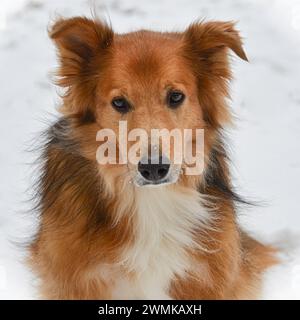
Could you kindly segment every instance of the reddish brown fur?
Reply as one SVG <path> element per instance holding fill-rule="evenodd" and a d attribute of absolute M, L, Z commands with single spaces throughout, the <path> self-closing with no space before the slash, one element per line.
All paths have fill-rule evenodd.
<path fill-rule="evenodd" d="M 41 199 L 40 204 L 41 218 L 39 231 L 31 248 L 31 265 L 42 281 L 41 286 L 41 295 L 46 298 L 65 299 L 99 299 L 110 298 L 114 279 L 100 276 L 95 272 L 100 263 L 114 264 L 120 252 L 134 241 L 133 228 L 134 224 L 129 213 L 135 210 L 134 190 L 122 180 L 127 168 L 121 165 L 98 167 L 95 156 L 98 145 L 95 139 L 97 131 L 101 128 L 111 128 L 117 132 L 117 124 L 121 117 L 110 105 L 111 98 L 121 94 L 127 96 L 136 108 L 126 118 L 129 125 L 128 130 L 140 127 L 149 130 L 153 128 L 205 128 L 206 172 L 211 168 L 221 173 L 222 181 L 230 189 L 230 178 L 226 157 L 221 151 L 219 130 L 232 121 L 225 100 L 228 95 L 228 81 L 232 78 L 228 62 L 228 49 L 233 50 L 241 59 L 247 59 L 238 33 L 231 22 L 194 23 L 184 33 L 159 33 L 148 31 L 140 31 L 123 35 L 114 34 L 110 28 L 101 22 L 80 18 L 57 21 L 49 33 L 57 47 L 61 65 L 59 71 L 59 85 L 67 88 L 62 109 L 67 125 L 63 123 L 54 128 L 44 152 L 44 164 L 40 187 Z M 217 184 L 207 182 L 204 175 L 196 177 L 182 176 L 177 184 L 194 188 L 207 195 L 214 196 L 213 204 L 217 209 L 217 228 L 223 232 L 211 230 L 206 245 L 210 252 L 191 251 L 190 255 L 194 260 L 205 264 L 207 270 L 203 274 L 191 271 L 186 278 L 174 277 L 169 289 L 170 296 L 175 299 L 236 299 L 256 297 L 259 291 L 261 272 L 274 263 L 273 249 L 263 245 L 250 237 L 237 226 L 235 215 L 234 198 L 222 191 Z M 165 109 L 163 94 L 167 88 L 179 86 L 188 95 L 188 106 L 175 112 Z M 115 212 L 125 203 L 128 213 L 117 224 L 113 224 Z M 126 271 L 119 268 L 115 271 L 118 276 Z M 215 152 L 214 164 L 211 156 Z"/>

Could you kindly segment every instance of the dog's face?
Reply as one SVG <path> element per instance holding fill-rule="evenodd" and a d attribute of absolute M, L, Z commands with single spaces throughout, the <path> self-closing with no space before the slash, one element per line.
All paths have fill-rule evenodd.
<path fill-rule="evenodd" d="M 184 136 L 184 129 L 192 130 L 192 138 L 188 142 L 182 140 L 182 148 L 187 143 L 191 143 L 192 149 L 196 149 L 195 129 L 206 129 L 205 145 L 210 145 L 215 132 L 229 120 L 229 114 L 224 99 L 227 95 L 227 82 L 230 78 L 227 55 L 229 47 L 241 58 L 246 59 L 239 36 L 231 23 L 214 22 L 193 24 L 184 33 L 162 33 L 142 31 L 121 35 L 114 34 L 110 28 L 99 22 L 81 18 L 57 21 L 51 32 L 51 36 L 57 44 L 61 60 L 60 77 L 60 84 L 68 88 L 64 103 L 64 112 L 84 121 L 91 118 L 98 129 L 107 129 L 115 134 L 117 144 L 116 153 L 116 162 L 102 165 L 102 172 L 111 180 L 121 176 L 123 180 L 130 179 L 138 186 L 163 184 L 176 182 L 182 169 L 187 165 L 181 157 L 181 162 L 175 162 L 176 154 L 175 138 L 169 140 L 169 147 L 164 145 L 166 141 L 162 139 L 151 139 L 159 133 L 151 131 L 155 129 L 171 131 L 175 129 Z M 127 146 L 121 152 L 120 144 L 124 144 L 124 134 L 139 137 L 127 142 Z M 120 121 L 126 122 L 126 128 L 121 132 Z M 125 152 L 127 157 L 123 163 L 119 163 Z M 141 130 L 147 134 L 147 139 L 141 134 Z M 138 140 L 140 147 L 134 148 Z M 181 181 L 186 182 L 187 176 Z"/>
<path fill-rule="evenodd" d="M 145 31 L 135 33 L 123 36 L 116 36 L 110 48 L 111 52 L 110 61 L 102 71 L 101 79 L 98 83 L 96 93 L 96 118 L 101 128 L 110 128 L 118 135 L 120 121 L 126 121 L 127 128 L 126 133 L 143 131 L 147 134 L 149 139 L 140 140 L 141 145 L 140 152 L 138 152 L 136 161 L 130 157 L 130 150 L 136 141 L 128 141 L 127 150 L 128 160 L 127 167 L 136 185 L 158 185 L 164 183 L 171 183 L 177 181 L 180 171 L 181 164 L 174 162 L 174 138 L 170 142 L 170 149 L 164 151 L 162 139 L 155 142 L 151 137 L 156 132 L 152 129 L 166 130 L 170 132 L 175 128 L 183 134 L 183 130 L 200 128 L 204 127 L 202 112 L 197 96 L 197 89 L 196 80 L 191 68 L 182 56 L 181 42 L 173 35 L 163 35 Z"/>

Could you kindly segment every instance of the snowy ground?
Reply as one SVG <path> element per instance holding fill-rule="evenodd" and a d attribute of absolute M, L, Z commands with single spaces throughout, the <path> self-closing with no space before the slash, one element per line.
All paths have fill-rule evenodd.
<path fill-rule="evenodd" d="M 180 30 L 197 18 L 236 20 L 245 40 L 245 48 L 250 60 L 249 65 L 236 59 L 233 64 L 236 78 L 232 90 L 233 101 L 232 106 L 238 119 L 237 126 L 231 133 L 233 149 L 235 183 L 244 194 L 264 202 L 264 206 L 241 212 L 240 220 L 244 226 L 259 238 L 271 243 L 276 242 L 283 250 L 282 257 L 283 263 L 269 271 L 265 279 L 264 299 L 300 298 L 300 107 L 300 1 L 234 0 L 151 0 L 93 0 L 93 5 L 98 12 L 110 19 L 115 30 L 122 32 L 144 27 L 159 30 Z M 44 119 L 55 113 L 55 107 L 59 102 L 50 75 L 56 65 L 54 49 L 47 37 L 46 29 L 48 22 L 58 14 L 66 16 L 88 14 L 91 2 L 80 0 L 65 1 L 57 0 L 0 0 L 0 107 L 1 111 L 0 126 L 1 145 L 0 158 L 0 299 L 34 298 L 33 279 L 22 263 L 23 249 L 14 243 L 23 241 L 34 228 L 34 221 L 32 217 L 23 213 L 29 207 L 25 191 L 29 186 L 31 173 L 29 164 L 33 156 L 25 151 L 31 139 L 46 125 Z"/>

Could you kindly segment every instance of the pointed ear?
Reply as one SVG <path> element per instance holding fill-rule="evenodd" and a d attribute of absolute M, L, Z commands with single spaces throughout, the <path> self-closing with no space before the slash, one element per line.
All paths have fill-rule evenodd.
<path fill-rule="evenodd" d="M 96 85 L 92 83 L 93 77 L 98 70 L 99 64 L 104 57 L 106 49 L 110 46 L 113 40 L 113 32 L 109 26 L 98 20 L 93 20 L 83 17 L 77 17 L 69 19 L 58 19 L 49 30 L 49 36 L 54 42 L 58 50 L 58 55 L 60 63 L 58 74 L 58 79 L 57 84 L 67 88 L 64 98 L 64 106 L 63 110 L 67 110 L 70 114 L 83 114 L 88 105 L 91 104 L 91 100 L 93 93 L 93 87 Z M 97 56 L 97 69 L 95 60 Z"/>
<path fill-rule="evenodd" d="M 203 110 L 204 119 L 208 125 L 214 128 L 219 128 L 231 122 L 231 115 L 225 99 L 229 97 L 228 82 L 232 77 L 228 59 L 228 49 L 230 49 L 238 56 L 242 59 L 247 61 L 247 57 L 243 49 L 241 37 L 238 32 L 234 27 L 234 23 L 230 22 L 201 22 L 192 24 L 183 34 L 183 38 L 184 42 L 183 47 L 184 55 L 187 59 L 196 77 L 198 85 L 198 96 L 199 102 Z"/>
<path fill-rule="evenodd" d="M 243 49 L 242 44 L 242 40 L 238 32 L 235 28 L 235 24 L 232 22 L 225 22 L 214 21 L 210 22 L 203 22 L 195 23 L 189 26 L 189 28 L 185 31 L 184 36 L 186 40 L 189 44 L 194 46 L 195 50 L 198 50 L 203 57 L 207 57 L 212 54 L 217 53 L 220 49 L 224 48 L 228 48 L 232 50 L 237 56 L 244 60 L 248 61 L 247 57 Z"/>
<path fill-rule="evenodd" d="M 69 19 L 61 19 L 55 22 L 55 23 L 49 31 L 50 38 L 55 42 L 60 54 L 72 54 L 82 61 L 88 61 L 88 59 L 92 57 L 95 51 L 108 47 L 111 43 L 113 39 L 113 32 L 109 26 L 97 20 L 93 20 L 83 17 L 77 17 Z"/>

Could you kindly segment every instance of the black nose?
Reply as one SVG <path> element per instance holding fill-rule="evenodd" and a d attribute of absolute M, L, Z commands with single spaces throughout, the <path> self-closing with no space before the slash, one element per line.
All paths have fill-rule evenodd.
<path fill-rule="evenodd" d="M 147 180 L 152 181 L 157 181 L 161 180 L 166 177 L 169 171 L 170 166 L 169 161 L 165 158 L 161 156 L 155 161 L 151 161 L 151 159 L 147 160 L 148 159 L 142 159 L 138 164 L 138 170 L 143 177 Z"/>

